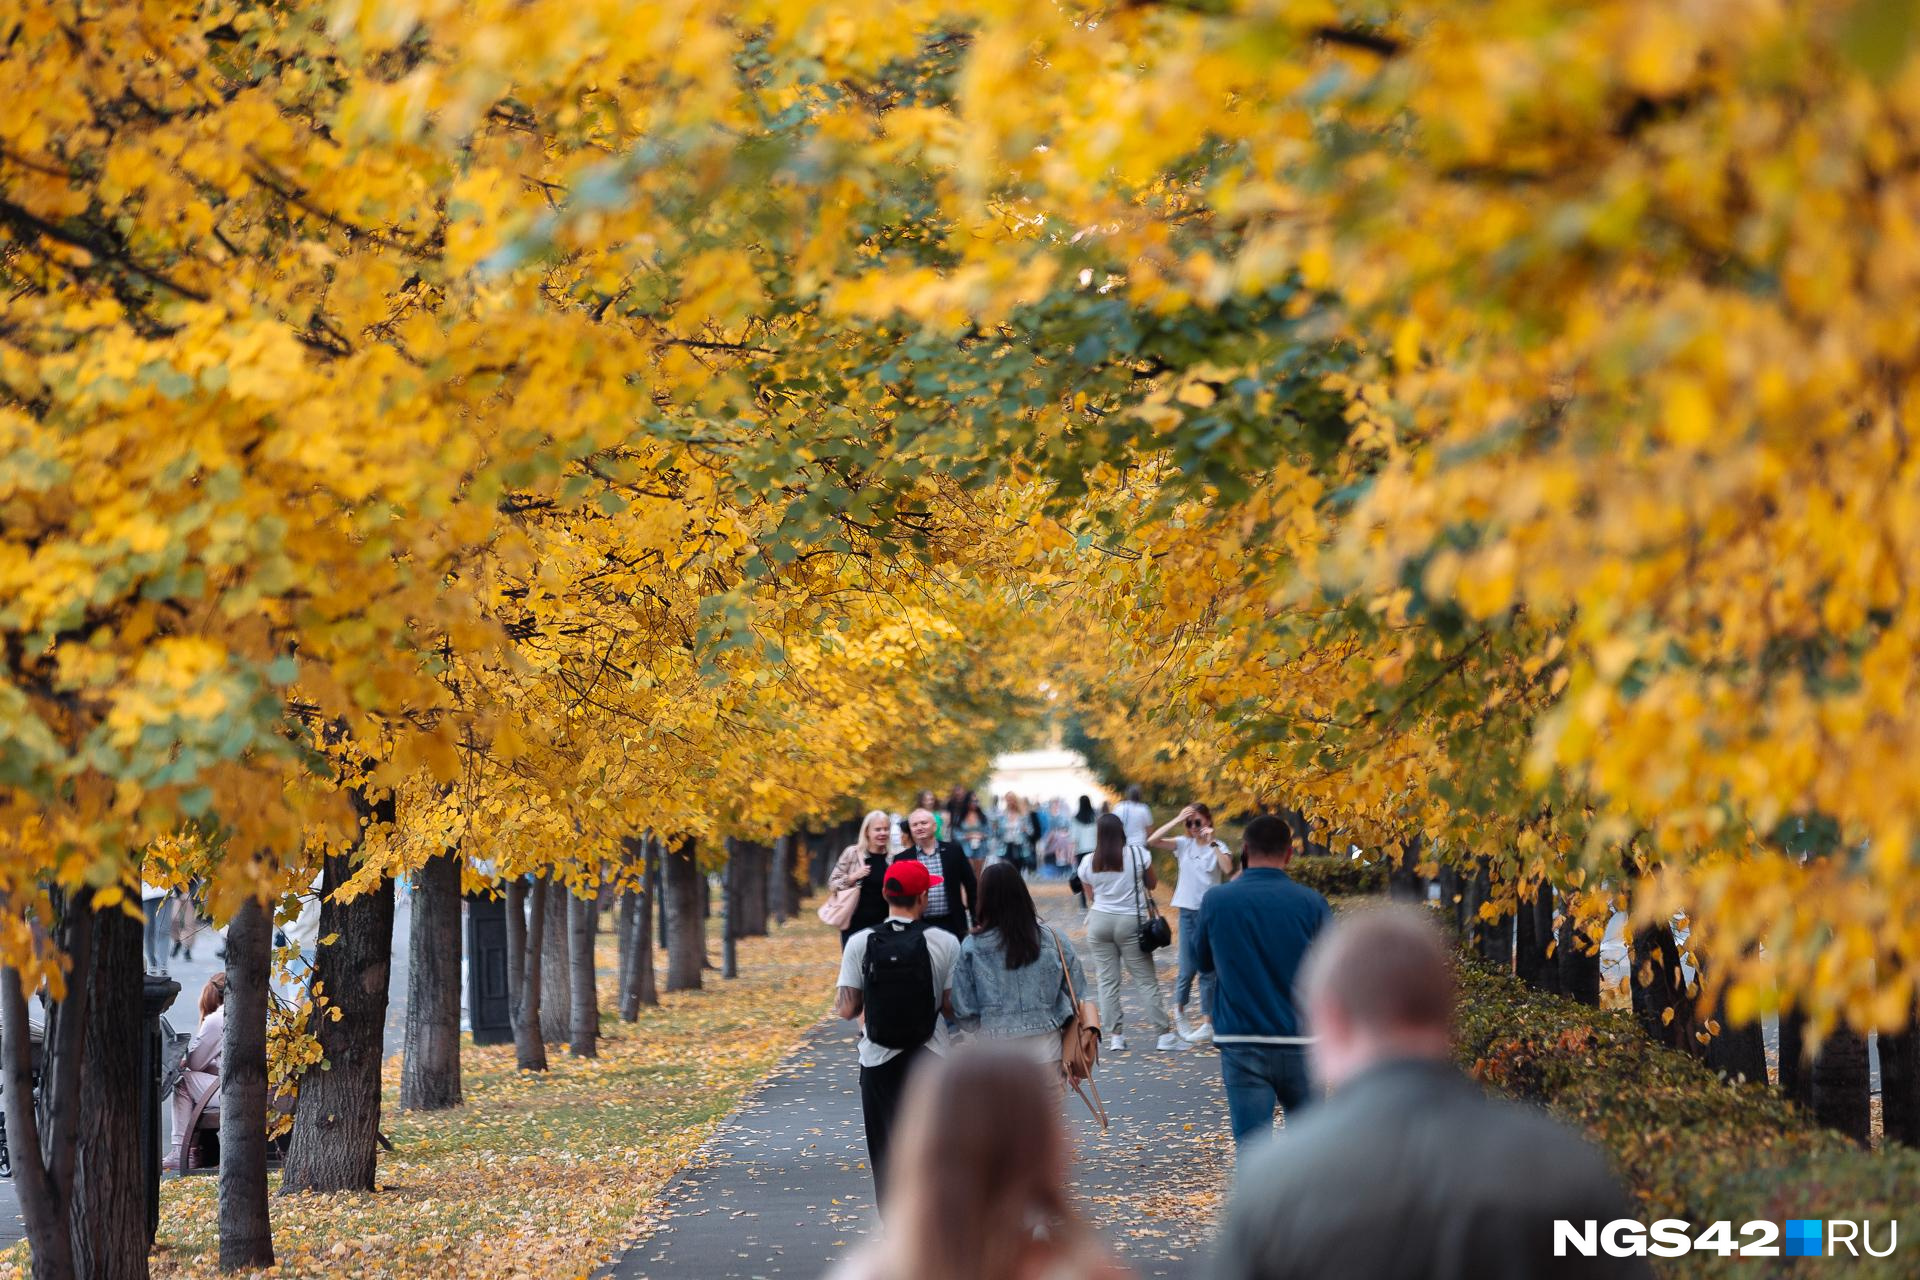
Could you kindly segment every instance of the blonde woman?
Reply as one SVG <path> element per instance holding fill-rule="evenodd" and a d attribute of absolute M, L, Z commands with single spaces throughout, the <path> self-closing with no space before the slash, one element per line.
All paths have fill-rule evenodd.
<path fill-rule="evenodd" d="M 891 849 L 891 819 L 886 811 L 876 810 L 868 813 L 862 821 L 859 840 L 844 850 L 830 873 L 828 887 L 831 893 L 858 887 L 859 898 L 849 925 L 841 930 L 842 950 L 852 934 L 876 924 L 887 917 L 887 907 L 879 889 Z"/>

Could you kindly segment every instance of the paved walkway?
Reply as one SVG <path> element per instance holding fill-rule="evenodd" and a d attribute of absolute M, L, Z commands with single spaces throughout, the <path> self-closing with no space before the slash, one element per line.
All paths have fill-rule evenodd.
<path fill-rule="evenodd" d="M 650 1232 L 605 1274 L 612 1280 L 742 1277 L 817 1277 L 865 1238 L 876 1226 L 859 1107 L 854 1028 L 831 1019 L 817 1027 L 721 1127 L 670 1187 L 653 1214 Z M 1077 1099 L 1067 1099 L 1077 1153 L 1075 1187 L 1080 1204 L 1117 1251 L 1144 1277 L 1200 1276 L 1212 1217 L 1232 1159 L 1216 1056 L 1210 1048 L 1159 1054 L 1148 1036 L 1129 1034 L 1130 1051 L 1104 1057 L 1098 1078 L 1113 1124 L 1102 1136 Z M 1036 890 L 1046 911 L 1071 929 L 1091 978 L 1078 912 L 1071 909 L 1063 887 Z M 1171 952 L 1163 952 L 1163 991 L 1172 992 Z M 1127 998 L 1129 1027 L 1144 1029 L 1135 1000 Z M 822 975 L 823 1002 L 832 977 Z"/>

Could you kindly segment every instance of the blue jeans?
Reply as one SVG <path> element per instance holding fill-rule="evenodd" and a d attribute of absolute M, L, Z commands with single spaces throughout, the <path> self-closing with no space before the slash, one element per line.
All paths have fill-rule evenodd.
<path fill-rule="evenodd" d="M 1289 1117 L 1313 1101 L 1306 1046 L 1230 1043 L 1218 1045 L 1231 1125 L 1237 1149 L 1244 1149 L 1249 1141 L 1271 1135 L 1276 1105 Z"/>
<path fill-rule="evenodd" d="M 1183 1013 L 1188 1003 L 1196 976 L 1198 980 L 1201 1012 L 1210 1019 L 1213 1011 L 1213 997 L 1216 978 L 1214 974 L 1200 972 L 1197 955 L 1199 910 L 1182 908 L 1179 912 L 1178 967 L 1175 1007 Z"/>

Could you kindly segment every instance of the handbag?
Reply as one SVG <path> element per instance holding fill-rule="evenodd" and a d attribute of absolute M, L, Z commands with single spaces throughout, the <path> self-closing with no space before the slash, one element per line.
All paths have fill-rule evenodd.
<path fill-rule="evenodd" d="M 1159 912 L 1155 901 L 1144 885 L 1144 880 L 1139 861 L 1135 859 L 1134 866 L 1136 885 L 1136 915 L 1139 945 L 1144 953 L 1150 954 L 1171 944 L 1172 940 L 1171 926 Z M 1144 916 L 1141 912 L 1144 903 Z"/>
<path fill-rule="evenodd" d="M 816 911 L 822 921 L 840 930 L 849 928 L 860 899 L 862 882 L 855 882 L 846 888 L 832 892 Z"/>
<path fill-rule="evenodd" d="M 1073 983 L 1063 943 L 1057 930 L 1049 930 L 1053 935 L 1065 985 L 1073 1011 L 1061 1030 L 1061 1072 L 1067 1083 L 1080 1098 L 1103 1131 L 1108 1128 L 1108 1114 L 1091 1075 L 1099 1056 L 1102 1034 L 1097 1006 L 1079 999 Z"/>

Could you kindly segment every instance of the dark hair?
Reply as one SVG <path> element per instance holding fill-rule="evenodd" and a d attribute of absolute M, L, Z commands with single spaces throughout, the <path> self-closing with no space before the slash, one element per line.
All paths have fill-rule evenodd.
<path fill-rule="evenodd" d="M 985 815 L 978 801 L 969 795 L 960 813 L 959 822 L 963 822 L 968 818 L 977 814 L 981 816 L 984 822 Z"/>
<path fill-rule="evenodd" d="M 1209 826 L 1214 824 L 1214 817 L 1209 806 L 1203 802 L 1196 801 L 1191 803 L 1189 807 L 1205 820 Z"/>
<path fill-rule="evenodd" d="M 1131 802 L 1139 802 L 1142 798 L 1142 789 L 1138 784 L 1128 786 L 1126 794 L 1126 799 Z"/>
<path fill-rule="evenodd" d="M 890 905 L 904 909 L 910 907 L 924 895 L 910 895 L 900 894 L 887 890 L 883 886 L 882 897 Z"/>
<path fill-rule="evenodd" d="M 1126 846 L 1126 831 L 1123 823 L 1115 814 L 1100 815 L 1096 825 L 1096 844 L 1090 870 L 1097 872 L 1112 872 L 1122 870 L 1124 866 L 1123 852 Z"/>
<path fill-rule="evenodd" d="M 996 859 L 984 868 L 979 879 L 973 933 L 979 934 L 993 928 L 999 931 L 1004 949 L 1006 967 L 1011 970 L 1023 968 L 1039 959 L 1042 946 L 1042 935 L 1035 906 L 1022 876 L 1013 863 Z"/>
<path fill-rule="evenodd" d="M 1096 820 L 1097 815 L 1088 796 L 1083 795 L 1079 797 L 1078 807 L 1073 817 L 1077 822 L 1090 823 Z"/>
<path fill-rule="evenodd" d="M 1292 833 L 1288 824 L 1280 818 L 1263 814 L 1250 821 L 1243 831 L 1243 843 L 1248 857 L 1277 857 L 1286 853 L 1292 844 Z"/>

